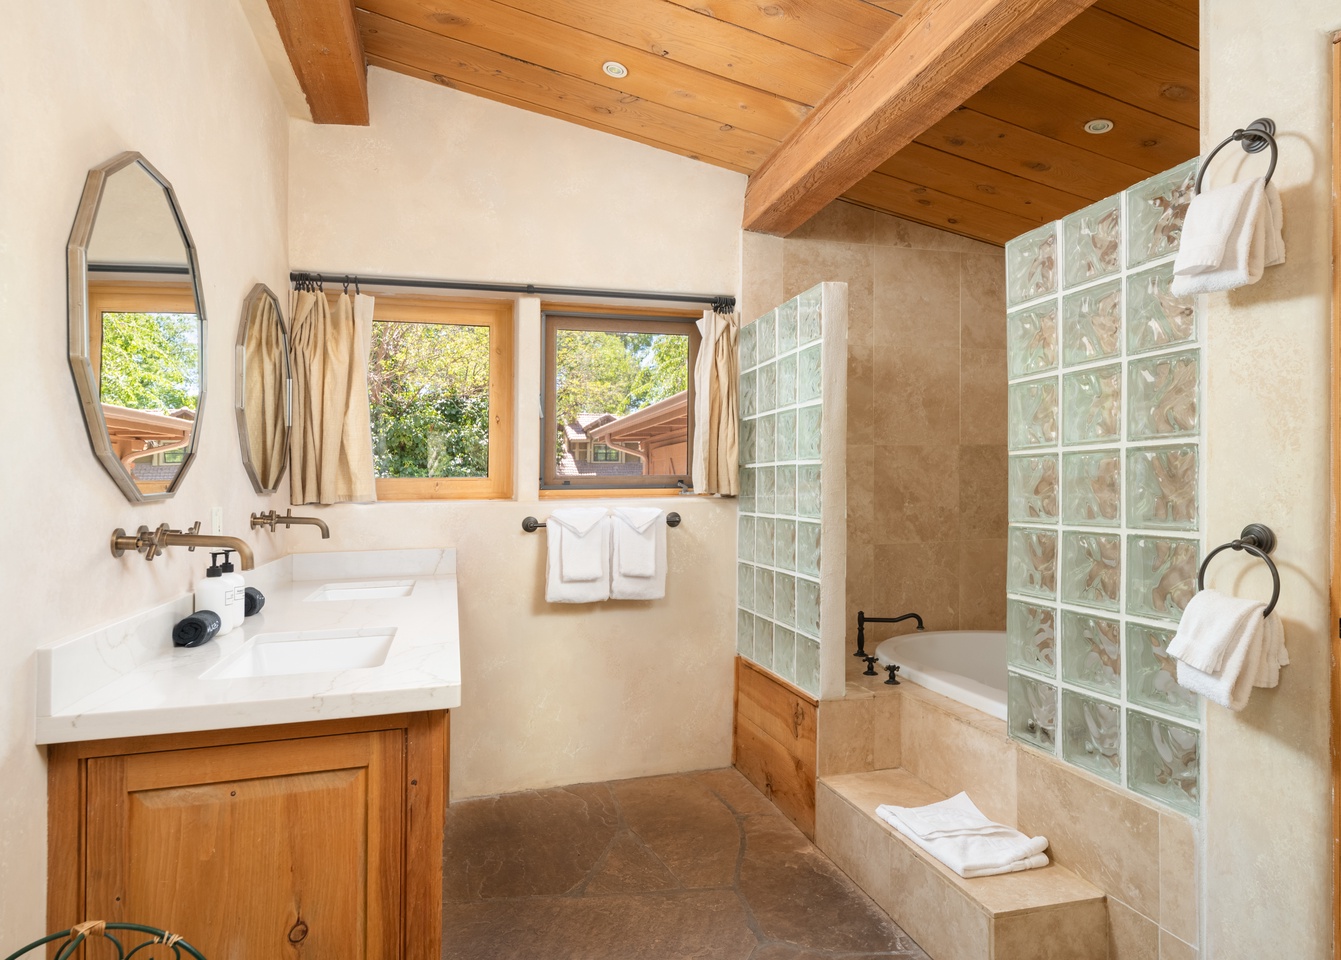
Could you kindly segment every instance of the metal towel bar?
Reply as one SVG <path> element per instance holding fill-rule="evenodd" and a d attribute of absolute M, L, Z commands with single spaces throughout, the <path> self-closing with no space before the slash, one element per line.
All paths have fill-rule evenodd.
<path fill-rule="evenodd" d="M 535 516 L 528 516 L 523 519 L 522 524 L 522 528 L 525 532 L 532 533 L 539 529 L 547 526 L 546 521 L 539 521 Z M 676 512 L 671 512 L 666 515 L 666 524 L 670 527 L 676 527 L 680 525 L 681 521 L 681 516 Z"/>

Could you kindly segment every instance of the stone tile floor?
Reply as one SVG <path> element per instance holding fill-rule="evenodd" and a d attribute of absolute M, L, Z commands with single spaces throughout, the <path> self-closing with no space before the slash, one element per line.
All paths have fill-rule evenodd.
<path fill-rule="evenodd" d="M 736 770 L 723 770 L 581 785 L 454 802 L 447 816 L 443 958 L 450 960 L 820 960 L 927 959 L 926 954 Z"/>

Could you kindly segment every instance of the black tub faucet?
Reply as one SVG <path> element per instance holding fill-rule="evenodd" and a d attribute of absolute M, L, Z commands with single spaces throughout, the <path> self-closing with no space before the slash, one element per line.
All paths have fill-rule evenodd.
<path fill-rule="evenodd" d="M 920 631 L 924 630 L 924 623 L 922 618 L 919 614 L 912 612 L 895 617 L 875 617 L 865 615 L 863 611 L 859 611 L 857 615 L 858 632 L 857 637 L 857 649 L 854 656 L 865 659 L 866 655 L 864 644 L 865 640 L 864 628 L 866 623 L 895 623 L 914 618 L 917 624 L 916 629 Z"/>

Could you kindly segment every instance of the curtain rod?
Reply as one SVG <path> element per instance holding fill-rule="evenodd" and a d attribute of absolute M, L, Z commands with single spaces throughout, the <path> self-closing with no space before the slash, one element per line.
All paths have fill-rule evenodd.
<path fill-rule="evenodd" d="M 538 295 L 593 297 L 710 304 L 715 312 L 729 312 L 735 309 L 735 296 L 703 294 L 681 294 L 605 289 L 445 280 L 435 280 L 358 275 L 326 275 L 313 272 L 295 271 L 290 274 L 290 281 L 295 284 L 328 282 L 349 285 L 371 285 L 429 289 L 443 289 Z"/>
<path fill-rule="evenodd" d="M 181 275 L 188 276 L 192 273 L 189 267 L 169 264 L 96 262 L 89 262 L 86 267 L 89 273 L 131 273 L 165 275 Z"/>

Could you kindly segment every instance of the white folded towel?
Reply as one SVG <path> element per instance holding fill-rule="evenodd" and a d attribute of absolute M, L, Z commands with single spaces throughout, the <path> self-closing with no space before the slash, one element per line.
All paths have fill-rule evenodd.
<path fill-rule="evenodd" d="M 598 602 L 609 599 L 611 590 L 610 563 L 611 525 L 606 508 L 567 508 L 553 511 L 546 525 L 547 545 L 546 596 L 547 602 L 578 603 Z"/>
<path fill-rule="evenodd" d="M 1262 178 L 1238 182 L 1194 196 L 1188 208 L 1175 261 L 1171 294 L 1181 296 L 1228 290 L 1258 282 L 1265 267 L 1283 263 L 1285 258 L 1282 230 L 1282 208 L 1277 188 Z"/>
<path fill-rule="evenodd" d="M 875 810 L 878 816 L 931 855 L 965 878 L 989 876 L 1046 866 L 1049 862 L 1045 851 L 1049 842 L 1043 837 L 1029 837 L 1018 831 L 991 821 L 982 814 L 964 792 L 946 800 L 920 807 L 909 808 L 882 804 Z"/>
<path fill-rule="evenodd" d="M 1185 608 L 1177 633 L 1168 646 L 1168 654 L 1204 673 L 1217 673 L 1223 668 L 1228 652 L 1247 640 L 1242 632 L 1261 630 L 1264 602 L 1226 595 L 1212 589 L 1205 589 L 1195 594 Z"/>
<path fill-rule="evenodd" d="M 614 566 L 616 573 L 626 577 L 651 577 L 655 575 L 658 561 L 656 550 L 657 539 L 652 525 L 662 519 L 663 511 L 658 508 L 619 508 L 614 511 L 614 547 L 618 560 Z"/>
<path fill-rule="evenodd" d="M 1275 612 L 1266 618 L 1260 617 L 1265 605 L 1256 603 L 1256 617 L 1251 617 L 1245 628 L 1229 632 L 1232 638 L 1217 669 L 1204 669 L 1182 659 L 1185 654 L 1204 666 L 1210 665 L 1204 655 L 1206 648 L 1184 639 L 1184 626 L 1180 624 L 1179 632 L 1169 646 L 1169 654 L 1177 659 L 1177 680 L 1182 687 L 1234 711 L 1242 710 L 1247 704 L 1253 687 L 1270 688 L 1279 684 L 1280 667 L 1290 662 L 1284 643 L 1283 623 Z M 1184 623 L 1199 598 L 1210 591 L 1203 591 L 1192 598 L 1184 614 Z M 1212 600 L 1206 608 L 1218 605 Z M 1195 620 L 1202 621 L 1200 614 Z"/>
<path fill-rule="evenodd" d="M 648 600 L 664 598 L 665 593 L 666 569 L 666 527 L 661 510 L 652 508 L 624 508 L 615 510 L 611 583 L 611 599 Z"/>

